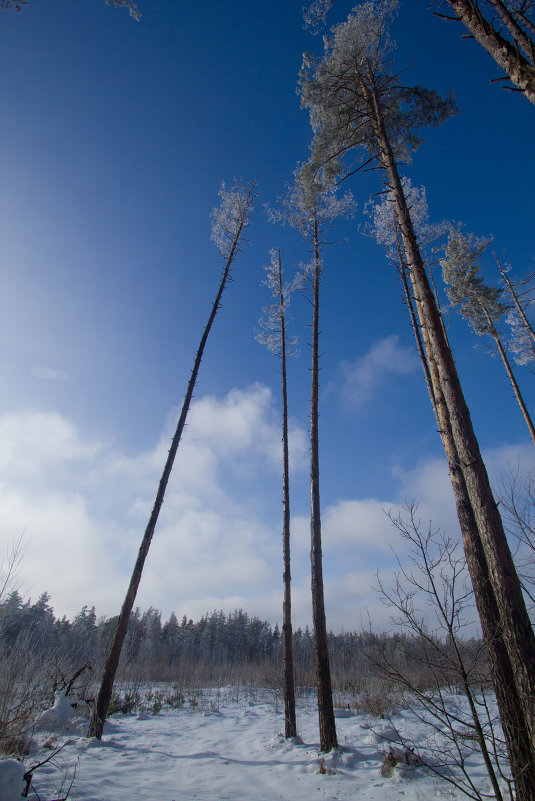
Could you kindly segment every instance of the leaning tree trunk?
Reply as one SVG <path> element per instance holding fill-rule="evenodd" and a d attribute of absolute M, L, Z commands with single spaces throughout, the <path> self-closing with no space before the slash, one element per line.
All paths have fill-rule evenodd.
<path fill-rule="evenodd" d="M 423 337 L 430 360 L 427 366 L 432 386 L 433 397 L 432 401 L 438 427 L 446 454 L 466 557 L 473 588 L 476 605 L 481 623 L 492 682 L 495 688 L 500 717 L 509 755 L 511 771 L 517 792 L 518 801 L 535 801 L 535 754 L 516 686 L 512 679 L 512 667 L 502 634 L 499 612 L 489 575 L 488 567 L 455 444 L 448 412 L 426 330 L 423 328 Z"/>
<path fill-rule="evenodd" d="M 448 0 L 449 5 L 453 8 L 465 26 L 479 43 L 483 47 L 530 102 L 535 104 L 535 64 L 533 60 L 535 56 L 533 38 L 524 34 L 524 40 L 521 44 L 526 46 L 526 52 L 531 52 L 531 61 L 523 55 L 517 44 L 509 41 L 487 20 L 476 2 L 472 0 Z M 518 38 L 517 30 L 514 38 Z"/>
<path fill-rule="evenodd" d="M 523 416 L 531 438 L 535 445 L 535 428 L 519 387 L 515 376 L 499 335 L 492 322 L 488 313 L 484 307 L 482 307 L 485 315 L 490 326 L 490 334 L 493 338 L 495 342 L 506 371 L 518 404 Z"/>
<path fill-rule="evenodd" d="M 281 313 L 281 352 L 282 398 L 283 410 L 282 419 L 283 462 L 283 584 L 284 588 L 283 603 L 282 646 L 285 713 L 285 738 L 297 737 L 292 630 L 291 591 L 290 548 L 290 513 L 289 468 L 288 420 L 285 317 L 284 312 L 284 296 L 282 282 L 282 274 L 279 250 L 279 293 Z"/>
<path fill-rule="evenodd" d="M 222 295 L 229 276 L 231 265 L 237 252 L 239 239 L 246 220 L 245 214 L 239 226 L 230 251 L 213 306 L 199 345 L 180 416 L 160 481 L 153 508 L 141 543 L 128 588 L 121 610 L 108 656 L 106 661 L 98 697 L 92 713 L 87 736 L 101 739 L 105 720 L 112 694 L 115 677 L 133 606 L 141 578 L 143 569 L 163 502 L 165 493 L 188 413 L 207 339 L 220 305 Z"/>
<path fill-rule="evenodd" d="M 370 111 L 374 122 L 382 160 L 395 200 L 398 219 L 419 314 L 433 390 L 432 399 L 448 462 L 468 564 L 484 635 L 489 651 L 489 660 L 519 797 L 522 801 L 535 800 L 535 740 L 533 736 L 534 663 L 535 641 L 518 579 L 472 426 L 440 317 L 421 257 L 397 167 L 384 126 L 377 96 L 372 92 L 368 93 Z"/>
<path fill-rule="evenodd" d="M 337 739 L 333 703 L 326 623 L 322 563 L 321 524 L 319 480 L 318 396 L 319 384 L 319 288 L 321 273 L 318 226 L 317 219 L 314 219 L 314 274 L 313 309 L 311 411 L 310 434 L 311 478 L 311 581 L 315 650 L 318 705 L 320 736 L 320 750 L 326 752 L 338 746 Z"/>
<path fill-rule="evenodd" d="M 527 317 L 524 309 L 519 299 L 518 294 L 506 271 L 497 258 L 498 268 L 501 275 L 508 288 L 508 290 L 526 332 L 530 339 L 530 345 L 533 357 L 535 355 L 535 331 Z"/>

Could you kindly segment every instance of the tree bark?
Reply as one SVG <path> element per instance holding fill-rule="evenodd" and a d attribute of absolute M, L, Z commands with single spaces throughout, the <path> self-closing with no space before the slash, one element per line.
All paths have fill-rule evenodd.
<path fill-rule="evenodd" d="M 515 683 L 511 680 L 513 670 L 503 638 L 498 606 L 490 580 L 488 567 L 453 437 L 448 411 L 440 384 L 437 367 L 432 355 L 427 333 L 424 328 L 424 339 L 431 361 L 428 367 L 433 388 L 435 413 L 448 464 L 467 563 L 473 587 L 475 600 L 485 642 L 491 677 L 495 690 L 502 725 L 509 755 L 511 770 L 519 801 L 535 801 L 535 754 Z"/>
<path fill-rule="evenodd" d="M 318 224 L 315 218 L 314 225 L 314 282 L 312 352 L 311 418 L 310 429 L 311 483 L 311 581 L 315 650 L 318 708 L 321 751 L 326 752 L 338 746 L 332 696 L 332 692 L 325 612 L 322 561 L 321 526 L 319 480 L 319 445 L 318 422 L 319 368 L 319 290 L 321 271 Z"/>
<path fill-rule="evenodd" d="M 535 716 L 534 711 L 535 689 L 535 640 L 506 538 L 471 422 L 449 346 L 446 340 L 440 316 L 421 256 L 402 185 L 383 121 L 379 101 L 373 89 L 367 90 L 369 107 L 381 153 L 381 160 L 394 195 L 398 220 L 414 295 L 416 300 L 431 378 L 437 420 L 446 453 L 468 565 L 484 635 L 489 651 L 489 661 L 520 801 L 533 801 L 535 797 Z"/>
<path fill-rule="evenodd" d="M 535 64 L 521 53 L 520 49 L 503 36 L 496 29 L 486 18 L 476 3 L 471 0 L 448 0 L 449 5 L 453 8 L 465 26 L 479 43 L 483 47 L 530 102 L 535 104 Z M 533 41 L 528 37 L 532 47 Z"/>
<path fill-rule="evenodd" d="M 281 260 L 280 250 L 278 254 L 279 264 L 279 296 L 281 312 L 281 362 L 282 384 L 282 404 L 283 478 L 283 585 L 284 589 L 283 600 L 282 649 L 285 710 L 285 738 L 297 737 L 295 698 L 295 689 L 292 632 L 290 551 L 290 512 L 289 467 L 288 421 L 287 384 L 286 357 L 286 339 Z"/>

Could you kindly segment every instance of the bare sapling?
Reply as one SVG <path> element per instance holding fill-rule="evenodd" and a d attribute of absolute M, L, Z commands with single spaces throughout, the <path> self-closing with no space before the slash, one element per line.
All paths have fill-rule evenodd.
<path fill-rule="evenodd" d="M 392 685 L 403 692 L 403 705 L 411 710 L 430 732 L 416 754 L 423 765 L 473 798 L 484 799 L 484 790 L 472 778 L 469 765 L 470 754 L 477 750 L 481 753 L 495 798 L 504 801 L 501 785 L 512 786 L 505 742 L 498 722 L 490 710 L 488 693 L 490 681 L 484 641 L 475 635 L 473 598 L 465 558 L 457 543 L 430 523 L 424 528 L 419 518 L 416 503 L 408 503 L 405 508 L 406 515 L 388 516 L 409 549 L 409 558 L 399 565 L 392 587 L 387 587 L 378 579 L 380 597 L 392 611 L 392 620 L 397 629 L 418 644 L 411 650 L 412 664 L 406 668 L 399 659 L 396 665 L 378 648 L 371 657 Z M 416 744 L 401 737 L 401 744 L 413 752 Z M 418 663 L 419 670 L 414 672 L 414 661 Z M 461 704 L 459 693 L 466 699 Z"/>

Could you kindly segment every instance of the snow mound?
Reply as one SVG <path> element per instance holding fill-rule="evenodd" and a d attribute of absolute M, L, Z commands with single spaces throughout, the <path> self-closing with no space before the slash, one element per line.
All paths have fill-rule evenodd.
<path fill-rule="evenodd" d="M 1 801 L 20 801 L 22 794 L 26 787 L 26 783 L 24 780 L 24 776 L 26 769 L 22 763 L 14 759 L 5 759 L 0 761 L 0 797 Z"/>
<path fill-rule="evenodd" d="M 299 736 L 289 738 L 285 738 L 283 734 L 279 732 L 273 735 L 269 741 L 267 747 L 274 750 L 278 750 L 287 751 L 291 749 L 295 746 L 301 746 L 304 744 L 302 738 Z"/>
<path fill-rule="evenodd" d="M 383 726 L 371 732 L 365 739 L 365 743 L 368 745 L 375 745 L 384 744 L 385 741 L 389 743 L 394 743 L 399 741 L 399 736 L 395 729 L 389 726 Z"/>
<path fill-rule="evenodd" d="M 347 718 L 352 717 L 356 714 L 351 709 L 345 708 L 335 708 L 334 710 L 334 714 L 335 718 Z"/>
<path fill-rule="evenodd" d="M 61 693 L 57 693 L 52 707 L 42 712 L 37 721 L 37 728 L 41 730 L 55 732 L 66 732 L 80 716 L 78 709 L 80 702 Z M 78 724 L 83 723 L 79 719 Z"/>

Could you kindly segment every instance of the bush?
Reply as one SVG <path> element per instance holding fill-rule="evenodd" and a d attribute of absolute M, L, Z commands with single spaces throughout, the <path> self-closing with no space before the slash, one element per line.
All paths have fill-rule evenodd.
<path fill-rule="evenodd" d="M 45 667 L 50 661 L 40 649 L 34 639 L 27 635 L 22 635 L 10 649 L 0 648 L 0 751 L 6 754 L 25 756 L 30 747 L 37 717 L 44 707 L 49 693 L 49 679 Z"/>

